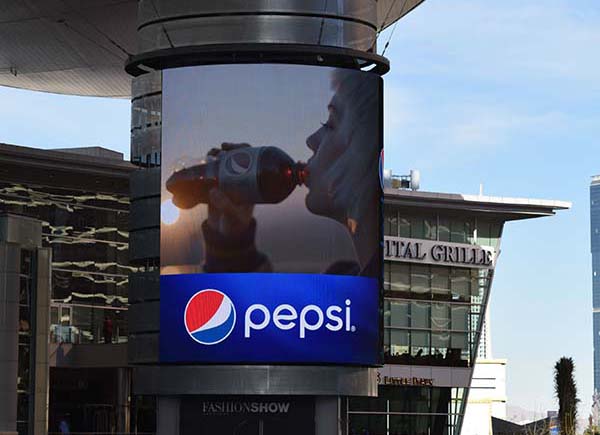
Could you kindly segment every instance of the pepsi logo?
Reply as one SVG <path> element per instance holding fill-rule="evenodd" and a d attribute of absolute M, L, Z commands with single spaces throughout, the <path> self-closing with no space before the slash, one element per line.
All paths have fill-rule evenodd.
<path fill-rule="evenodd" d="M 186 329 L 190 337 L 195 341 L 201 344 L 208 345 L 213 345 L 221 342 L 227 338 L 233 330 L 236 320 L 236 312 L 233 303 L 229 297 L 220 291 L 213 289 L 205 289 L 194 294 L 187 303 L 184 314 L 184 321 Z"/>
<path fill-rule="evenodd" d="M 230 173 L 237 175 L 242 175 L 249 171 L 252 164 L 252 156 L 244 150 L 238 150 L 231 153 L 226 161 L 226 167 Z"/>

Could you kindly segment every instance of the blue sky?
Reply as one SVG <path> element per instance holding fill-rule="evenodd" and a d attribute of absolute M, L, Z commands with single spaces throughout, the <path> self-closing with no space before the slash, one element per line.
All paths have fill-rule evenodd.
<path fill-rule="evenodd" d="M 572 210 L 559 213 L 556 217 L 509 223 L 506 229 L 492 296 L 492 333 L 494 357 L 508 358 L 508 404 L 539 411 L 556 408 L 552 387 L 552 366 L 563 355 L 574 357 L 582 406 L 579 414 L 589 415 L 592 384 L 591 278 L 589 244 L 589 176 L 600 172 L 600 55 L 600 6 L 596 0 L 428 0 L 398 24 L 386 54 L 393 68 L 385 77 L 385 130 L 386 166 L 401 174 L 413 167 L 422 171 L 422 190 L 469 193 L 477 193 L 482 182 L 485 194 L 567 200 L 573 202 Z M 61 96 L 0 88 L 0 142 L 47 148 L 100 145 L 129 154 L 129 101 Z M 380 48 L 387 41 L 389 30 L 380 37 Z"/>
<path fill-rule="evenodd" d="M 386 54 L 393 68 L 385 78 L 385 129 L 386 165 L 401 174 L 412 168 L 422 170 L 422 190 L 477 193 L 482 182 L 485 194 L 568 200 L 574 207 L 551 218 L 509 223 L 505 229 L 501 255 L 492 292 L 492 336 L 494 357 L 508 358 L 508 403 L 537 411 L 556 408 L 552 387 L 552 364 L 563 355 L 574 357 L 581 400 L 580 415 L 587 418 L 591 404 L 592 380 L 591 268 L 589 241 L 589 176 L 600 172 L 600 4 L 595 0 L 499 0 L 429 0 L 398 24 Z M 381 48 L 389 36 L 389 31 L 380 38 Z"/>

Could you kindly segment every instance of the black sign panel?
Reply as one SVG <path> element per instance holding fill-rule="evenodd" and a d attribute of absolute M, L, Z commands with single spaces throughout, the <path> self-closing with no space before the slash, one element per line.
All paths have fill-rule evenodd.
<path fill-rule="evenodd" d="M 269 396 L 197 396 L 182 399 L 180 414 L 180 435 L 187 435 L 282 435 L 311 435 L 315 434 L 314 409 L 314 399 L 309 397 Z"/>

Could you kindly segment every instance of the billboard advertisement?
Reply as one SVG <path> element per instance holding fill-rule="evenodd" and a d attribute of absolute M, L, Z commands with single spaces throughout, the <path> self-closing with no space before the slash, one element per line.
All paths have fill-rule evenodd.
<path fill-rule="evenodd" d="M 165 363 L 308 363 L 372 365 L 380 364 L 381 191 L 379 170 L 382 141 L 382 80 L 378 75 L 361 71 L 327 67 L 273 64 L 242 64 L 186 67 L 163 71 L 163 109 L 161 185 L 161 287 L 160 360 Z"/>

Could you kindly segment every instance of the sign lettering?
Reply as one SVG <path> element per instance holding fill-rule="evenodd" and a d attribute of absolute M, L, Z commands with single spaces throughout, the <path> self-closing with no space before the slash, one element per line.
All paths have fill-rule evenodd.
<path fill-rule="evenodd" d="M 464 244 L 417 239 L 405 238 L 386 236 L 384 240 L 384 260 L 418 263 L 429 264 L 434 264 L 464 267 L 490 269 L 494 268 L 496 259 L 498 254 L 494 248 L 487 246 Z"/>

